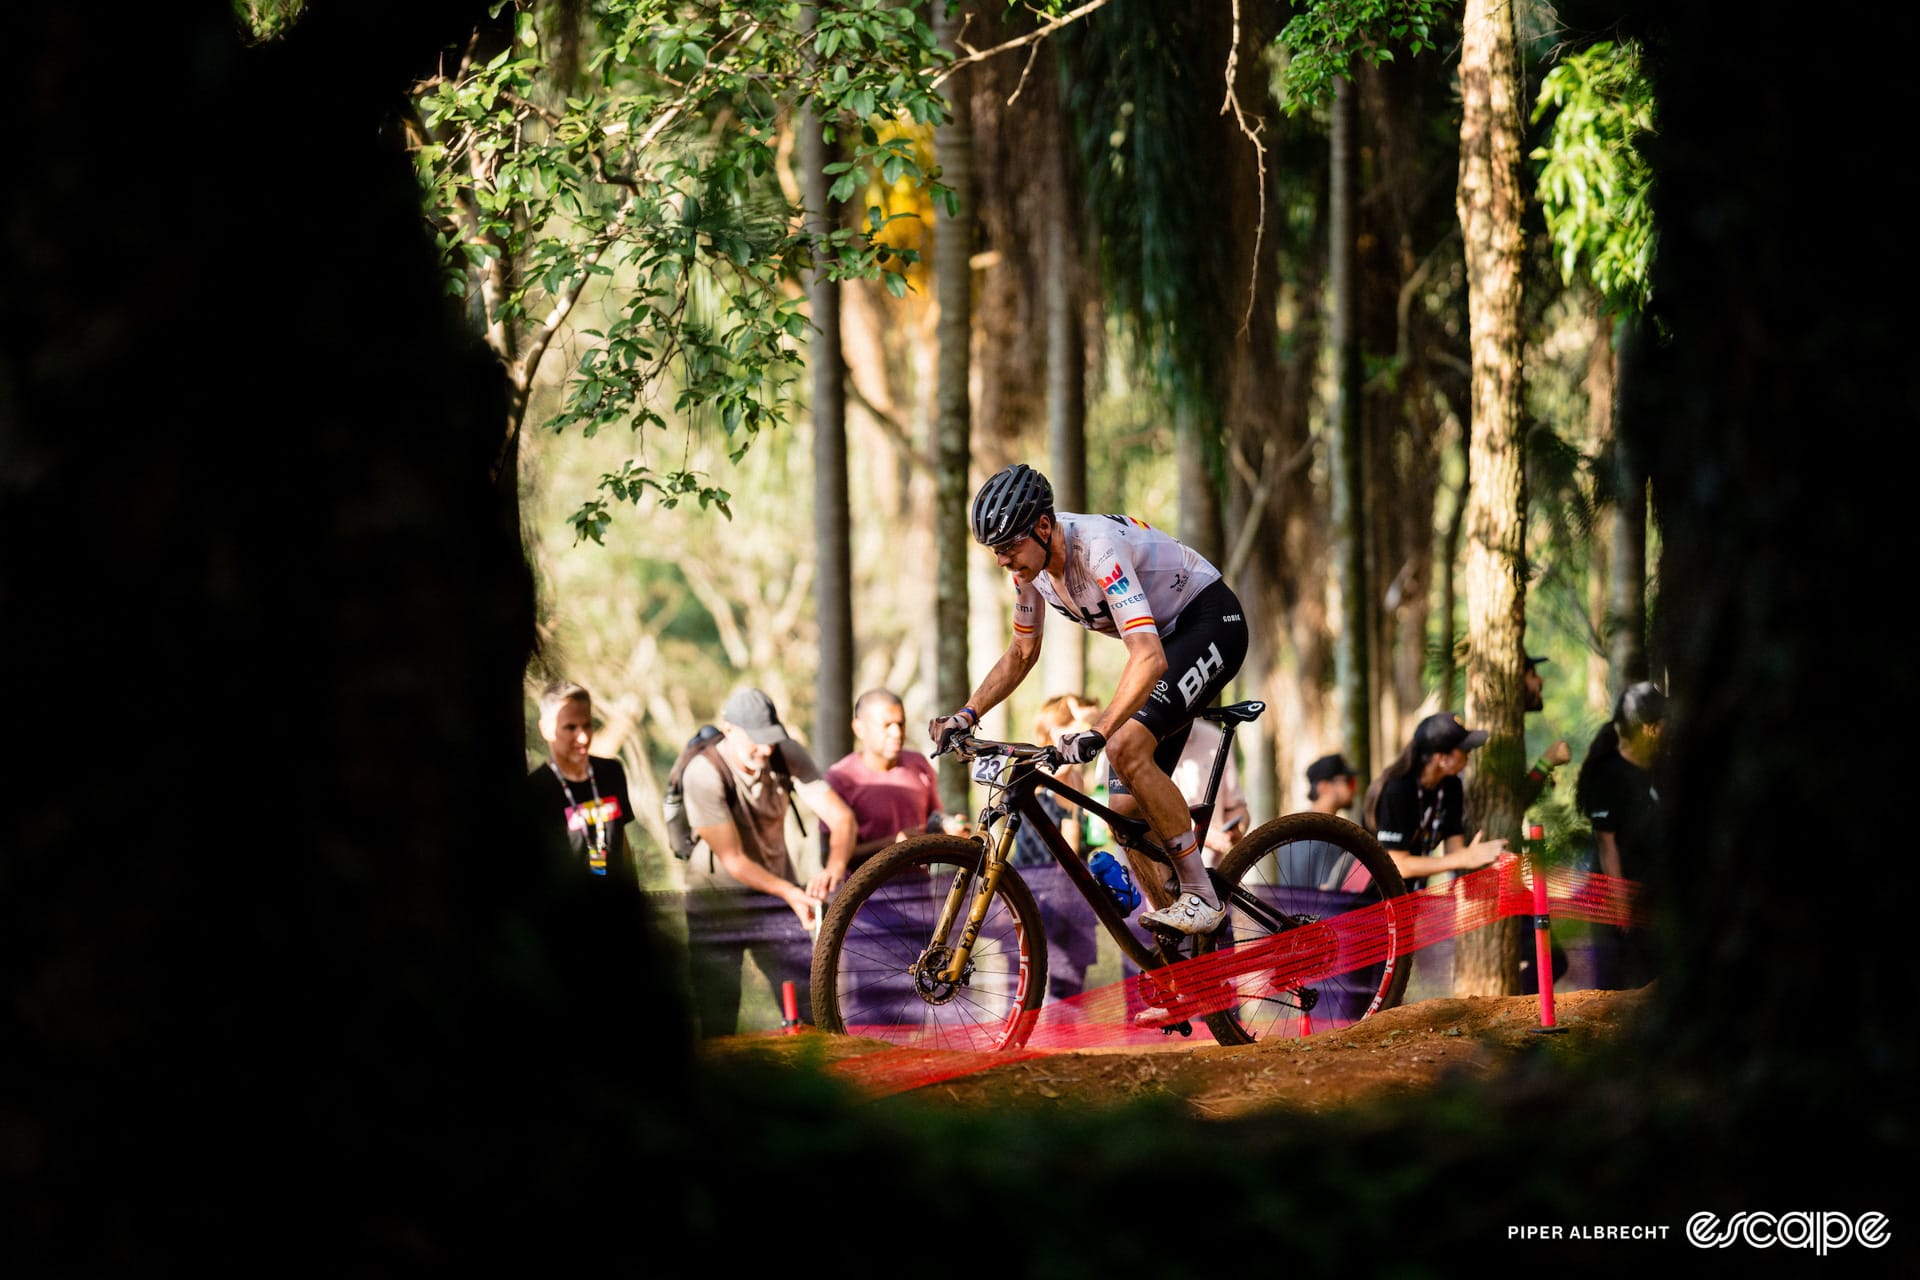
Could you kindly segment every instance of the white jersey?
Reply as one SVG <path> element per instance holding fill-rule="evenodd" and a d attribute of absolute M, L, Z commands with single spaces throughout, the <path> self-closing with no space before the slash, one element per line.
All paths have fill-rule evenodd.
<path fill-rule="evenodd" d="M 1117 638 L 1141 631 L 1159 635 L 1171 634 L 1178 615 L 1200 592 L 1221 578 L 1217 569 L 1196 551 L 1141 521 L 1125 515 L 1089 515 L 1060 512 L 1056 516 L 1065 541 L 1064 581 L 1043 570 L 1030 585 L 1019 588 L 1014 611 L 1014 628 L 1017 634 L 1032 634 L 1040 628 L 1042 601 L 1087 629 Z"/>

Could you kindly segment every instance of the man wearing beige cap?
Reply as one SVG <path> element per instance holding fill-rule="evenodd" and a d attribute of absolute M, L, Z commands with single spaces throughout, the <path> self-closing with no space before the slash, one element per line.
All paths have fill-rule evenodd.
<path fill-rule="evenodd" d="M 724 891 L 745 889 L 779 898 L 790 907 L 798 925 L 779 926 L 779 936 L 760 937 L 771 926 L 761 921 L 734 929 L 704 930 L 698 939 L 690 916 L 690 959 L 696 1015 L 702 1036 L 733 1034 L 738 1024 L 742 956 L 749 952 L 771 985 L 777 1003 L 783 981 L 794 981 L 801 1020 L 809 1021 L 810 938 L 819 905 L 843 880 L 854 843 L 855 821 L 851 810 L 828 786 L 809 752 L 786 732 L 771 698 L 759 689 L 738 690 L 725 702 L 717 722 L 723 734 L 716 748 L 725 776 L 706 753 L 688 761 L 682 780 L 687 818 L 697 840 L 686 867 L 689 895 L 706 895 L 707 904 L 725 899 Z M 830 832 L 827 864 L 803 889 L 788 851 L 786 815 L 795 791 Z M 756 913 L 736 912 L 743 920 Z"/>

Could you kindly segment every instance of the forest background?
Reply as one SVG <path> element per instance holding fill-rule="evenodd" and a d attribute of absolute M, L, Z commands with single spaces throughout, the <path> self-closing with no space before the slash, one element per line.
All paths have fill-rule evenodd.
<path fill-rule="evenodd" d="M 1812 21 L 1795 30 L 1786 76 L 1781 29 L 1706 6 L 1566 6 L 1651 41 L 1661 93 L 1651 203 L 1665 214 L 1650 303 L 1678 340 L 1649 347 L 1638 412 L 1619 415 L 1661 495 L 1664 654 L 1685 709 L 1667 746 L 1671 812 L 1654 885 L 1669 903 L 1643 1035 L 1585 1071 L 1543 1069 L 1382 1115 L 1199 1127 L 1170 1114 L 947 1119 L 860 1106 L 820 1080 L 693 1071 L 646 918 L 534 860 L 508 798 L 525 767 L 522 683 L 538 634 L 515 485 L 491 485 L 517 392 L 497 355 L 448 312 L 399 118 L 413 86 L 487 17 L 485 3 L 314 4 L 281 42 L 247 43 L 226 0 L 200 0 L 90 23 L 49 5 L 18 12 L 18 172 L 5 188 L 0 583 L 21 761 L 0 820 L 0 1176 L 10 1257 L 51 1272 L 265 1256 L 263 1245 L 345 1265 L 546 1254 L 568 1245 L 786 1264 L 794 1246 L 781 1232 L 743 1233 L 724 1203 L 732 1186 L 865 1186 L 877 1170 L 1058 1273 L 1128 1274 L 1146 1256 L 1143 1231 L 1061 1231 L 1056 1217 L 1000 1211 L 1059 1199 L 1118 1206 L 1169 1169 L 1207 1169 L 1207 1211 L 1299 1270 L 1331 1274 L 1381 1250 L 1408 1273 L 1443 1274 L 1517 1222 L 1654 1219 L 1812 1204 L 1886 1210 L 1912 1146 L 1913 1030 L 1904 1016 L 1902 930 L 1884 925 L 1884 814 L 1833 800 L 1833 770 L 1905 759 L 1915 705 L 1899 610 L 1877 607 L 1856 567 L 1911 542 L 1905 487 L 1915 406 L 1896 301 L 1911 289 L 1911 257 L 1862 228 L 1862 175 L 1876 173 L 1897 84 L 1849 28 Z M 865 1214 L 862 1239 L 895 1247 L 926 1231 L 922 1213 Z M 1557 1270 L 1619 1270 L 1617 1249 L 1550 1250 Z M 644 1186 L 669 1243 L 612 1208 Z M 1894 1247 L 1871 1259 L 1912 1270 L 1911 1235 L 1895 1221 Z M 1204 1249 L 1155 1272 L 1216 1267 Z M 352 198 L 316 200 L 315 172 Z M 83 743 L 88 715 L 120 728 Z"/>
<path fill-rule="evenodd" d="M 1052 472 L 1064 509 L 1129 512 L 1176 531 L 1226 569 L 1256 618 L 1256 651 L 1233 692 L 1274 708 L 1243 746 L 1255 822 L 1300 806 L 1303 763 L 1339 749 L 1370 777 L 1427 711 L 1466 706 L 1471 380 L 1466 272 L 1455 199 L 1461 135 L 1457 13 L 1438 7 L 1279 10 L 1224 4 L 1188 10 L 1117 0 L 1070 9 L 979 6 L 902 35 L 899 7 L 849 6 L 877 23 L 826 27 L 811 48 L 850 63 L 921 59 L 959 113 L 906 92 L 831 87 L 869 115 L 832 115 L 827 133 L 865 145 L 822 145 L 805 60 L 774 36 L 729 50 L 729 23 L 773 22 L 757 8 L 560 4 L 509 10 L 417 90 L 414 132 L 457 287 L 525 397 L 514 409 L 528 542 L 540 571 L 542 644 L 529 685 L 566 675 L 596 691 L 601 753 L 623 756 L 635 786 L 645 882 L 674 887 L 657 788 L 680 745 L 738 683 L 764 686 L 824 761 L 845 752 L 851 695 L 878 684 L 900 691 L 916 724 L 967 691 L 1006 642 L 1009 595 L 988 558 L 939 534 L 985 474 L 1021 458 Z M 1527 653 L 1548 655 L 1548 713 L 1527 719 L 1526 760 L 1561 736 L 1584 748 L 1623 681 L 1649 672 L 1646 477 L 1622 471 L 1613 426 L 1616 328 L 1643 304 L 1651 230 L 1637 137 L 1654 123 L 1636 46 L 1569 31 L 1546 8 L 1522 13 L 1518 91 L 1536 109 L 1523 238 L 1521 477 L 1483 451 L 1489 504 L 1514 508 Z M 988 732 L 1020 737 L 1048 693 L 1111 688 L 1122 653 L 1055 624 L 1042 674 L 988 719 Z M 637 188 L 592 180 L 623 161 L 663 174 L 649 196 L 693 234 L 684 274 L 625 221 Z M 645 156 L 593 143 L 651 94 L 684 110 Z M 699 79 L 730 57 L 769 94 L 749 129 L 735 79 Z M 1557 845 L 1576 846 L 1584 835 L 1567 786 L 1544 808 Z M 829 280 L 809 240 L 833 226 L 841 238 Z M 617 55 L 649 21 L 650 63 Z M 656 345 L 622 367 L 643 315 Z M 970 810 L 964 776 L 947 775 L 950 808 Z M 1353 50 L 1351 79 L 1328 70 L 1340 44 Z M 936 38 L 967 61 L 938 72 Z"/>

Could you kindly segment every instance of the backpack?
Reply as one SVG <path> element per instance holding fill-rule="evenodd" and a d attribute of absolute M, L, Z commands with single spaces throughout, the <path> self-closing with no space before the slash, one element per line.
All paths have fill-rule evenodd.
<path fill-rule="evenodd" d="M 757 841 L 757 828 L 748 818 L 738 800 L 731 771 L 717 749 L 722 732 L 710 724 L 701 726 L 686 744 L 669 773 L 662 805 L 670 850 L 676 858 L 689 861 L 697 840 L 685 811 L 683 774 L 694 757 L 705 754 L 720 779 L 727 803 L 743 842 Z M 793 781 L 777 748 L 770 758 L 770 767 L 787 792 L 788 802 L 804 834 L 806 829 L 794 799 Z M 712 853 L 710 849 L 710 870 L 714 870 Z"/>

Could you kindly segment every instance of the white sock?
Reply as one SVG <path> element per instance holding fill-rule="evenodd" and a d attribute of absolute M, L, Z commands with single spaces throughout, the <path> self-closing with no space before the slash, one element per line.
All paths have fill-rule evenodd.
<path fill-rule="evenodd" d="M 1207 904 L 1215 907 L 1219 905 L 1203 859 L 1197 856 L 1196 830 L 1190 828 L 1169 844 L 1168 851 L 1173 860 L 1181 892 L 1194 894 Z"/>

